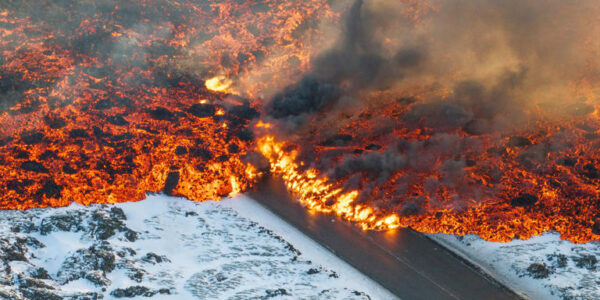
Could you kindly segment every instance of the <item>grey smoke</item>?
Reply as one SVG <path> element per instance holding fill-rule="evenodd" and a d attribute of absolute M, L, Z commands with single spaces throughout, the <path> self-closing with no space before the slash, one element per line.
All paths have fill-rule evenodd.
<path fill-rule="evenodd" d="M 407 91 L 416 86 L 429 88 L 432 93 L 419 93 L 419 103 L 408 116 L 408 123 L 419 121 L 442 130 L 452 130 L 463 127 L 470 132 L 481 134 L 514 129 L 536 117 L 524 113 L 541 105 L 542 113 L 552 116 L 565 114 L 560 107 L 577 101 L 568 98 L 569 84 L 578 79 L 587 68 L 591 72 L 598 67 L 591 55 L 600 48 L 596 43 L 589 43 L 597 30 L 589 27 L 598 9 L 594 0 L 587 0 L 570 3 L 558 0 L 533 1 L 455 0 L 446 1 L 438 0 L 412 2 L 377 0 L 356 0 L 348 7 L 342 20 L 341 34 L 332 48 L 323 51 L 312 60 L 312 67 L 305 77 L 324 85 L 336 85 L 357 102 L 378 101 L 363 94 L 370 91 Z M 303 93 L 301 84 L 295 84 L 274 98 L 277 107 L 269 115 L 277 119 L 323 111 L 333 115 L 339 112 L 330 110 L 339 97 L 322 98 L 318 107 L 307 101 L 305 109 L 293 109 L 299 105 L 292 93 Z M 424 12 L 417 17 L 408 12 Z M 281 113 L 294 110 L 297 114 Z M 301 121 L 314 122 L 310 117 Z M 579 104 L 572 107 L 586 107 Z"/>
<path fill-rule="evenodd" d="M 410 47 L 400 49 L 391 57 L 386 57 L 381 54 L 381 48 L 378 41 L 372 39 L 371 32 L 377 24 L 371 24 L 372 16 L 364 15 L 363 0 L 356 0 L 346 13 L 343 34 L 334 47 L 325 51 L 313 59 L 311 71 L 297 83 L 288 87 L 274 96 L 268 106 L 267 114 L 276 119 L 294 120 L 297 124 L 307 120 L 303 119 L 298 120 L 298 116 L 319 111 L 325 108 L 330 107 L 340 98 L 342 89 L 347 92 L 383 88 L 395 81 L 405 76 L 405 72 L 418 66 L 419 62 L 423 60 L 424 51 Z"/>
<path fill-rule="evenodd" d="M 313 63 L 312 76 L 323 82 L 341 84 L 351 90 L 359 90 L 374 87 L 382 88 L 394 81 L 405 76 L 407 70 L 416 68 L 423 59 L 425 54 L 423 49 L 408 46 L 398 49 L 391 57 L 383 56 L 380 41 L 376 40 L 372 34 L 381 24 L 373 23 L 376 16 L 363 9 L 364 1 L 356 0 L 348 12 L 345 19 L 343 35 L 335 47 L 326 51 L 315 59 Z"/>
<path fill-rule="evenodd" d="M 287 88 L 279 94 L 275 95 L 268 109 L 268 114 L 275 118 L 281 118 L 293 116 L 299 116 L 303 114 L 310 113 L 321 110 L 332 102 L 337 100 L 341 95 L 341 90 L 335 85 L 320 82 L 314 78 L 306 77 L 296 84 Z"/>
<path fill-rule="evenodd" d="M 397 152 L 393 149 L 389 149 L 381 153 L 377 152 L 372 152 L 356 157 L 348 157 L 339 165 L 334 170 L 332 176 L 333 179 L 341 178 L 351 174 L 364 172 L 369 178 L 377 179 L 381 182 L 387 180 L 390 174 L 406 167 L 407 163 L 405 156 Z"/>

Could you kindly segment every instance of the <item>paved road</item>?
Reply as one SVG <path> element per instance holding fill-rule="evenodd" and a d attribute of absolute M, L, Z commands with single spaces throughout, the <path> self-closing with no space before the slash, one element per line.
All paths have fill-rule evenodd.
<path fill-rule="evenodd" d="M 291 198 L 280 180 L 269 178 L 262 182 L 250 196 L 316 241 L 321 244 L 402 299 L 521 299 L 512 292 L 425 236 L 410 229 L 403 229 L 385 232 L 366 232 L 334 216 L 310 213 Z"/>

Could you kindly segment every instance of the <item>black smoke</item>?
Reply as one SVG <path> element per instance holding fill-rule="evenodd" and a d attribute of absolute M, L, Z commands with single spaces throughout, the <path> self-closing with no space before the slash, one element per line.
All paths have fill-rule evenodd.
<path fill-rule="evenodd" d="M 311 113 L 319 111 L 338 99 L 341 95 L 341 89 L 335 85 L 321 82 L 314 78 L 306 77 L 296 84 L 288 87 L 282 92 L 274 96 L 272 101 L 268 108 L 268 114 L 273 117 L 279 119 L 283 118 L 300 116 L 304 114 Z"/>
<path fill-rule="evenodd" d="M 361 90 L 369 88 L 383 88 L 406 75 L 410 70 L 418 67 L 426 55 L 425 51 L 416 47 L 408 46 L 402 47 L 390 55 L 383 55 L 381 42 L 372 34 L 381 24 L 373 23 L 375 16 L 364 8 L 364 1 L 357 0 L 350 8 L 346 15 L 343 35 L 337 44 L 314 59 L 311 75 L 323 82 L 334 83 L 346 87 L 350 90 Z"/>
<path fill-rule="evenodd" d="M 575 52 L 586 53 L 577 37 L 586 35 L 587 28 L 578 19 L 592 17 L 585 9 L 592 3 L 584 1 L 575 7 L 553 0 L 539 2 L 531 1 L 422 1 L 417 3 L 356 0 L 346 8 L 337 42 L 313 58 L 311 68 L 303 78 L 275 95 L 266 106 L 266 114 L 280 125 L 280 134 L 302 145 L 301 158 L 310 165 L 320 170 L 333 181 L 342 181 L 346 190 L 359 190 L 358 204 L 369 200 L 377 208 L 394 210 L 403 215 L 419 214 L 428 208 L 442 207 L 463 208 L 471 201 L 477 201 L 496 194 L 501 186 L 483 187 L 478 179 L 467 179 L 474 169 L 491 184 L 500 184 L 504 173 L 493 165 L 473 159 L 486 150 L 493 158 L 506 156 L 506 147 L 520 147 L 517 163 L 531 170 L 542 164 L 550 150 L 565 148 L 558 139 L 541 146 L 524 143 L 513 144 L 519 138 L 514 136 L 505 143 L 504 138 L 539 120 L 561 117 L 563 113 L 557 106 L 578 107 L 569 111 L 591 111 L 590 105 L 568 96 L 568 85 L 576 80 L 586 65 L 586 58 L 574 56 Z M 395 136 L 398 131 L 418 132 L 417 136 L 406 139 Z M 496 148 L 486 149 L 485 143 L 498 144 Z M 383 114 L 387 110 L 399 111 L 394 114 Z"/>

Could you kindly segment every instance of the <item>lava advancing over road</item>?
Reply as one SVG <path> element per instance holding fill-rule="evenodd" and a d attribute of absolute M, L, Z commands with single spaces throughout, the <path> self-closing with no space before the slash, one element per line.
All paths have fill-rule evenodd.
<path fill-rule="evenodd" d="M 387 229 L 409 226 L 422 232 L 473 233 L 494 242 L 529 237 L 554 229 L 573 242 L 600 240 L 600 118 L 598 110 L 600 85 L 600 4 L 595 0 L 494 1 L 490 0 L 240 1 L 49 1 L 10 1 L 0 4 L 0 120 L 0 207 L 7 209 L 66 205 L 74 201 L 85 204 L 141 200 L 146 192 L 164 192 L 198 201 L 218 198 L 247 190 L 268 171 L 282 177 L 290 190 L 309 209 L 338 215 L 367 229 Z"/>

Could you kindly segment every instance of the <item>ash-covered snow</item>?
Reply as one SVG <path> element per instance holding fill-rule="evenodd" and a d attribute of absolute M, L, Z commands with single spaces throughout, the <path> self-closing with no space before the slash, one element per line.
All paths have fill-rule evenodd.
<path fill-rule="evenodd" d="M 459 236 L 440 234 L 427 235 L 450 249 L 478 266 L 507 286 L 529 299 L 600 299 L 600 243 L 575 244 L 561 239 L 558 233 L 551 232 L 526 240 L 516 240 L 506 243 L 499 243 L 489 242 L 473 235 Z"/>
<path fill-rule="evenodd" d="M 252 200 L 242 196 L 217 202 L 196 203 L 188 200 L 160 195 L 152 195 L 143 201 L 110 205 L 94 205 L 87 207 L 74 204 L 69 207 L 0 212 L 0 299 L 100 299 L 153 297 L 153 299 L 393 299 L 392 295 Z"/>

